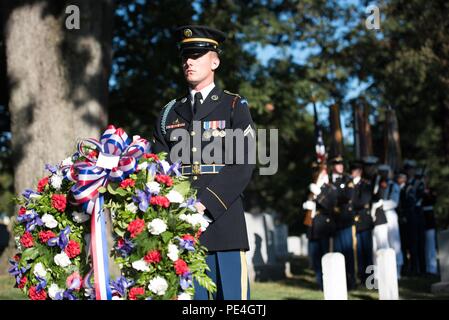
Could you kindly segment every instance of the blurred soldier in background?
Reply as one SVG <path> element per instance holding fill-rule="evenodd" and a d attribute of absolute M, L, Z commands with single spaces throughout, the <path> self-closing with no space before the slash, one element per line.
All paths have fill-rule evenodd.
<path fill-rule="evenodd" d="M 398 215 L 396 211 L 400 200 L 400 187 L 392 178 L 392 171 L 389 165 L 382 165 L 378 167 L 380 178 L 380 196 L 383 200 L 383 209 L 386 215 L 388 230 L 388 241 L 389 247 L 395 250 L 396 255 L 396 259 L 398 279 L 400 278 L 401 271 L 403 263 L 403 256 L 401 246 L 401 241 L 399 228 Z"/>
<path fill-rule="evenodd" d="M 371 184 L 368 180 L 362 179 L 363 167 L 363 163 L 360 161 L 354 161 L 350 167 L 352 182 L 348 187 L 352 188 L 351 207 L 354 214 L 354 218 L 356 229 L 356 258 L 358 270 L 358 275 L 363 285 L 364 284 L 368 275 L 366 272 L 367 267 L 373 264 L 372 256 L 373 246 L 372 230 L 373 228 L 373 220 L 370 211 L 370 205 L 372 198 L 372 188 Z"/>
<path fill-rule="evenodd" d="M 334 209 L 334 215 L 336 226 L 336 233 L 334 239 L 334 252 L 339 252 L 343 254 L 345 258 L 345 263 L 347 279 L 347 285 L 348 289 L 353 289 L 355 285 L 354 246 L 353 241 L 353 235 L 354 217 L 352 209 L 350 205 L 352 192 L 351 192 L 353 188 L 349 188 L 349 183 L 351 183 L 351 177 L 344 172 L 344 162 L 342 156 L 338 156 L 330 160 L 332 167 L 330 182 L 337 190 L 337 204 Z"/>
<path fill-rule="evenodd" d="M 397 209 L 399 228 L 403 263 L 401 271 L 401 275 L 405 275 L 409 273 L 410 269 L 410 255 L 408 233 L 407 234 L 408 225 L 408 221 L 407 217 L 408 211 L 408 205 L 406 196 L 407 184 L 407 176 L 404 172 L 400 172 L 397 177 L 396 181 L 399 188 L 399 201 L 396 211 Z"/>
<path fill-rule="evenodd" d="M 436 227 L 434 211 L 434 206 L 436 202 L 436 193 L 429 187 L 428 182 L 428 177 L 424 176 L 424 182 L 425 186 L 422 203 L 422 209 L 424 214 L 425 220 L 425 247 L 426 269 L 426 273 L 435 275 L 438 274 L 437 262 L 436 239 Z"/>
<path fill-rule="evenodd" d="M 407 229 L 410 253 L 410 272 L 414 275 L 424 274 L 426 266 L 425 265 L 425 221 L 422 209 L 422 203 L 424 191 L 423 173 L 422 169 L 416 170 L 416 162 L 412 160 L 413 161 L 405 161 L 404 168 L 407 174 L 406 199 L 406 203 Z"/>
<path fill-rule="evenodd" d="M 307 232 L 307 236 L 309 240 L 309 256 L 311 263 L 316 275 L 316 280 L 322 291 L 323 285 L 321 259 L 327 253 L 331 251 L 330 244 L 330 239 L 335 235 L 335 222 L 332 216 L 333 210 L 337 203 L 337 193 L 335 187 L 329 183 L 329 179 L 326 170 L 322 170 L 319 166 L 315 166 L 313 181 L 317 182 L 310 185 L 310 190 L 314 196 L 303 204 L 303 209 L 311 211 L 311 224 L 308 228 Z"/>

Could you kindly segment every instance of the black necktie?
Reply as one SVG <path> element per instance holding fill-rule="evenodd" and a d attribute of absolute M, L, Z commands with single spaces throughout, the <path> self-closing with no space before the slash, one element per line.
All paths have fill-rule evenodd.
<path fill-rule="evenodd" d="M 201 105 L 201 101 L 199 101 L 203 99 L 201 92 L 196 92 L 194 96 L 193 113 L 195 115 L 199 109 Z"/>

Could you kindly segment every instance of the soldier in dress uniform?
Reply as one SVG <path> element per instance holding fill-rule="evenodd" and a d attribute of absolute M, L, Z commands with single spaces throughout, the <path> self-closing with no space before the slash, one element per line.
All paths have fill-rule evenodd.
<path fill-rule="evenodd" d="M 434 207 L 437 198 L 436 193 L 429 185 L 428 176 L 424 176 L 425 187 L 423 197 L 422 205 L 422 209 L 424 214 L 425 220 L 425 245 L 426 267 L 426 273 L 434 275 L 438 274 L 437 260 L 436 241 L 436 224 L 434 211 Z"/>
<path fill-rule="evenodd" d="M 245 253 L 249 250 L 247 231 L 244 215 L 243 192 L 250 181 L 254 167 L 249 161 L 248 152 L 252 145 L 249 140 L 255 138 L 254 127 L 247 100 L 239 95 L 222 89 L 215 85 L 214 79 L 215 73 L 220 64 L 221 45 L 225 39 L 225 33 L 206 26 L 189 25 L 177 28 L 178 47 L 182 61 L 182 67 L 189 90 L 183 95 L 171 101 L 163 108 L 155 126 L 154 139 L 154 152 L 169 152 L 169 162 L 174 162 L 180 160 L 178 152 L 170 152 L 174 147 L 188 146 L 187 156 L 181 155 L 182 166 L 181 173 L 190 178 L 192 185 L 197 191 L 196 209 L 210 220 L 210 225 L 200 237 L 200 241 L 208 250 L 207 263 L 211 271 L 207 273 L 217 285 L 217 291 L 213 298 L 218 299 L 247 300 L 250 295 Z M 235 160 L 243 154 L 236 154 L 235 149 L 238 142 L 234 142 L 234 148 L 230 148 L 224 142 L 225 137 L 231 133 L 230 129 L 237 130 L 244 142 L 244 159 L 240 163 Z M 202 152 L 209 145 L 216 142 L 222 142 L 221 146 L 222 154 L 220 159 L 211 161 L 204 159 Z M 195 281 L 195 299 L 209 299 L 207 291 Z M 177 135 L 180 131 L 175 129 L 184 129 L 184 135 Z M 215 151 L 210 154 L 215 157 Z"/>
<path fill-rule="evenodd" d="M 336 231 L 334 239 L 334 251 L 342 253 L 345 258 L 345 263 L 347 279 L 347 285 L 348 289 L 353 289 L 355 285 L 354 245 L 353 240 L 354 217 L 351 205 L 352 185 L 351 177 L 344 172 L 344 160 L 342 156 L 337 156 L 330 160 L 332 169 L 330 177 L 330 183 L 337 189 L 337 204 L 334 209 L 333 214 L 336 226 Z"/>
<path fill-rule="evenodd" d="M 425 262 L 425 221 L 424 214 L 422 210 L 422 203 L 424 191 L 424 183 L 422 179 L 422 175 L 417 174 L 416 161 L 411 160 L 405 161 L 404 168 L 408 175 L 406 190 L 407 230 L 409 243 L 410 257 L 410 272 L 414 275 L 424 274 L 426 269 Z"/>
<path fill-rule="evenodd" d="M 373 239 L 372 235 L 373 225 L 373 219 L 371 215 L 370 208 L 372 197 L 372 187 L 370 181 L 362 178 L 363 168 L 363 162 L 359 160 L 352 163 L 350 168 L 353 186 L 351 207 L 354 214 L 354 219 L 356 227 L 356 258 L 359 278 L 362 284 L 364 284 L 368 276 L 366 272 L 367 267 L 373 264 L 372 254 L 373 248 Z"/>
<path fill-rule="evenodd" d="M 409 274 L 409 270 L 410 266 L 409 259 L 410 254 L 409 247 L 409 236 L 407 231 L 408 227 L 407 214 L 408 216 L 408 205 L 406 196 L 407 176 L 405 172 L 401 170 L 396 178 L 396 182 L 399 187 L 399 203 L 397 207 L 398 220 L 400 236 L 403 261 L 403 264 L 401 270 L 401 275 Z"/>
<path fill-rule="evenodd" d="M 310 190 L 313 194 L 313 200 L 309 200 L 304 203 L 303 208 L 312 211 L 312 224 L 307 228 L 308 246 L 308 250 L 311 264 L 316 276 L 316 280 L 321 290 L 323 289 L 322 269 L 321 260 L 324 255 L 330 251 L 330 240 L 335 234 L 335 222 L 332 215 L 334 208 L 337 204 L 337 190 L 329 181 L 328 175 L 323 173 L 317 165 L 315 169 L 314 175 L 320 175 L 319 179 L 312 179 L 318 182 L 310 184 Z"/>

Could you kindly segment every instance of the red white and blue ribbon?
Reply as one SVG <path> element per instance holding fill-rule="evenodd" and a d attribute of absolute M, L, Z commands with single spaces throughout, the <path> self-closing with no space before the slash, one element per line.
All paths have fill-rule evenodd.
<path fill-rule="evenodd" d="M 95 294 L 97 300 L 108 300 L 112 298 L 110 286 L 108 259 L 109 252 L 107 246 L 105 221 L 103 211 L 103 196 L 99 189 L 106 186 L 110 181 L 118 182 L 123 180 L 136 170 L 139 157 L 150 150 L 148 141 L 137 136 L 131 141 L 123 130 L 110 125 L 101 137 L 100 141 L 91 138 L 82 140 L 78 143 L 78 154 L 87 160 L 78 162 L 65 171 L 65 176 L 77 183 L 71 188 L 76 203 L 81 205 L 84 211 L 91 216 L 91 248 L 94 271 Z M 85 146 L 98 151 L 98 157 L 90 153 L 85 153 Z"/>

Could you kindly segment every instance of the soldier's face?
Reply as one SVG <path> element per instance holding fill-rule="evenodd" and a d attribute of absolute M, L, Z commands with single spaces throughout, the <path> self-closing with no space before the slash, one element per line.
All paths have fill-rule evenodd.
<path fill-rule="evenodd" d="M 209 50 L 206 54 L 186 54 L 182 56 L 182 65 L 185 77 L 188 83 L 193 86 L 196 86 L 202 83 L 206 83 L 207 84 L 213 81 L 214 77 L 214 72 L 217 68 L 220 62 L 218 57 L 216 53 Z"/>
<path fill-rule="evenodd" d="M 334 172 L 338 174 L 343 174 L 344 170 L 344 165 L 340 163 L 336 163 L 338 164 L 334 164 Z"/>

